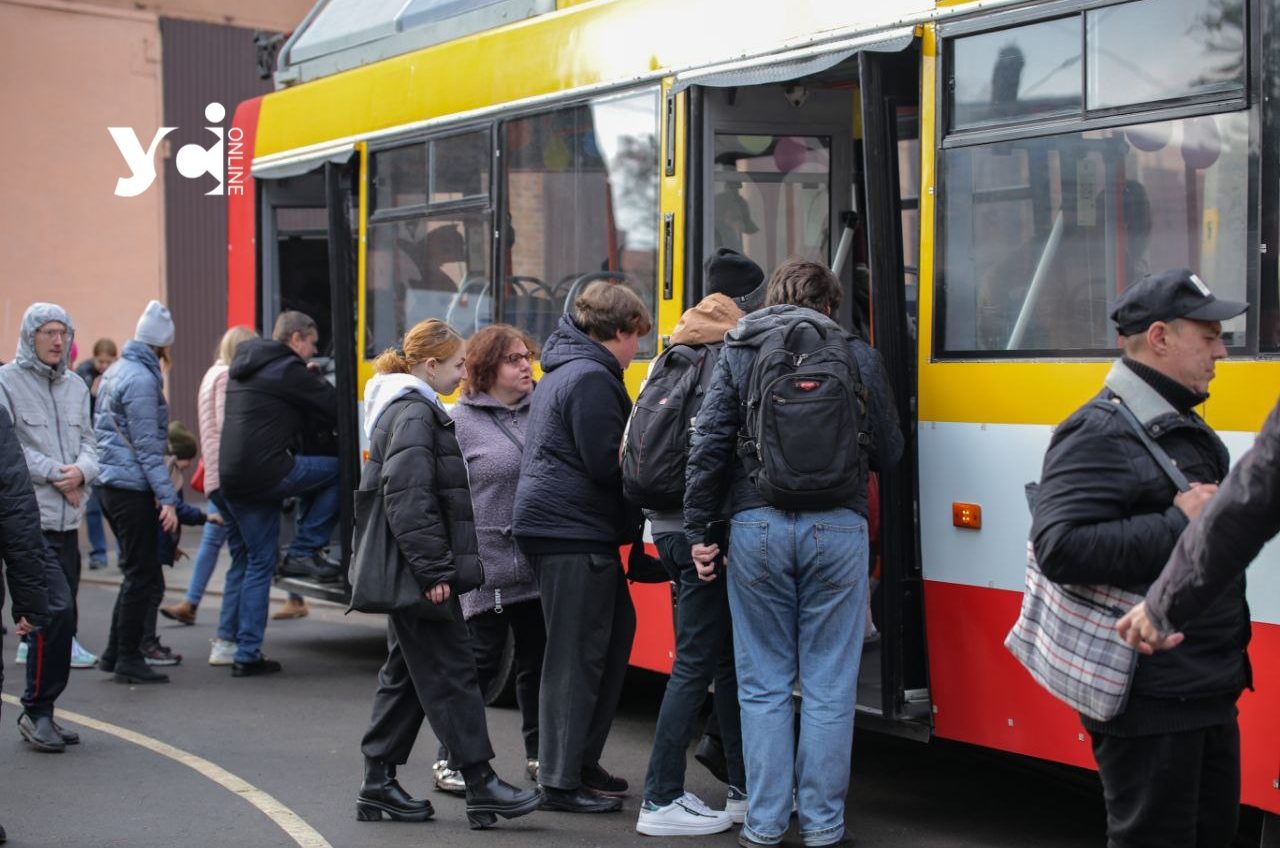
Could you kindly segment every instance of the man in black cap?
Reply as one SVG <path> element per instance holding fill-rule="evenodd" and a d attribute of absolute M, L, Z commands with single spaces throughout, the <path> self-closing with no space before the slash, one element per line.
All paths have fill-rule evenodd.
<path fill-rule="evenodd" d="M 1048 579 L 1065 584 L 1105 584 L 1137 590 L 1156 580 L 1185 526 L 1202 510 L 1229 469 L 1228 452 L 1219 438 L 1193 409 L 1206 401 L 1216 362 L 1226 357 L 1221 323 L 1244 313 L 1249 304 L 1217 298 L 1195 274 L 1184 268 L 1151 275 L 1122 294 L 1111 314 L 1124 349 L 1097 395 L 1058 426 L 1046 454 L 1031 535 L 1039 565 Z M 1185 631 L 1190 649 L 1139 658 L 1125 711 L 1109 722 L 1080 717 L 1090 734 L 1108 808 L 1108 848 L 1226 846 L 1235 835 L 1240 788 L 1239 739 L 1235 701 L 1251 678 L 1246 651 L 1251 627 L 1241 576 Z M 1126 406 L 1193 485 L 1180 494 L 1123 416 L 1119 404 Z"/>

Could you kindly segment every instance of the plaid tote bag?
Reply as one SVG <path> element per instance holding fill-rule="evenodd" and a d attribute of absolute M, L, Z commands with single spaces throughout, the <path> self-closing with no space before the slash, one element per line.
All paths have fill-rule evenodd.
<path fill-rule="evenodd" d="M 1028 541 L 1024 596 L 1019 616 L 1003 643 L 1044 689 L 1082 714 L 1098 721 L 1108 721 L 1119 715 L 1126 706 L 1138 656 L 1115 632 L 1116 621 L 1145 597 L 1145 593 L 1133 592 L 1107 585 L 1071 585 L 1055 583 L 1044 576 L 1037 563 L 1032 543 Z M 1161 447 L 1154 442 L 1131 411 L 1116 398 L 1113 402 L 1161 467 L 1181 492 L 1189 489 L 1189 483 Z M 1027 500 L 1033 511 L 1038 484 L 1027 485 Z"/>

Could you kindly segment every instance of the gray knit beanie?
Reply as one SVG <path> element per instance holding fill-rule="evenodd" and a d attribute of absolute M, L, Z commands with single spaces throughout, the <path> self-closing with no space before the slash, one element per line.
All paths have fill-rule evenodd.
<path fill-rule="evenodd" d="M 137 322 L 134 339 L 140 342 L 157 347 L 169 347 L 174 341 L 175 330 L 169 309 L 164 305 L 155 300 L 151 300 Z"/>

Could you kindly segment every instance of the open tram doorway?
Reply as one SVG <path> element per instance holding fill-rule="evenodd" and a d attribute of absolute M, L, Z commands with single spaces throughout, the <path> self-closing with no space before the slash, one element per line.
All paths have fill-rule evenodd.
<path fill-rule="evenodd" d="M 785 260 L 796 257 L 822 262 L 835 270 L 847 293 L 837 320 L 871 342 L 884 357 L 906 443 L 903 460 L 879 478 L 879 531 L 872 558 L 878 582 L 870 603 L 879 636 L 865 642 L 859 676 L 858 709 L 860 724 L 927 739 L 930 725 L 920 563 L 916 529 L 916 321 L 920 167 L 918 45 L 903 42 L 884 52 L 869 50 L 725 76 L 690 87 L 691 222 L 685 307 L 702 297 L 702 260 L 724 246 L 753 258 L 768 275 Z M 801 65 L 808 74 L 789 77 Z"/>
<path fill-rule="evenodd" d="M 357 212 L 356 166 L 329 162 L 301 175 L 259 180 L 258 240 L 259 248 L 258 331 L 269 338 L 278 315 L 295 309 L 316 320 L 318 353 L 308 365 L 319 370 L 335 386 L 338 400 L 336 429 L 317 428 L 297 446 L 302 453 L 340 457 L 339 484 L 343 491 L 353 490 L 358 480 L 360 441 L 356 403 L 356 278 L 355 247 Z M 347 585 L 292 577 L 276 580 L 279 587 L 310 597 L 345 602 L 349 593 Z M 345 564 L 349 561 L 353 515 L 351 498 L 342 498 L 339 518 L 329 544 L 328 556 Z M 292 501 L 286 501 L 279 542 L 282 552 L 293 536 L 295 525 Z"/>

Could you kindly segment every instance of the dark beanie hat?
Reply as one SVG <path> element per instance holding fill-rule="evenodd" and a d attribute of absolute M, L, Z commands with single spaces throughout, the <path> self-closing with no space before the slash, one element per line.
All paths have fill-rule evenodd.
<path fill-rule="evenodd" d="M 709 294 L 720 293 L 734 299 L 743 310 L 749 312 L 763 304 L 764 284 L 764 271 L 751 259 L 730 248 L 720 248 L 707 259 L 704 268 L 705 293 Z M 756 299 L 760 300 L 759 304 L 752 303 Z"/>
<path fill-rule="evenodd" d="M 197 455 L 198 449 L 197 440 L 190 430 L 180 421 L 174 421 L 169 424 L 168 435 L 168 452 L 178 459 L 193 459 Z"/>

